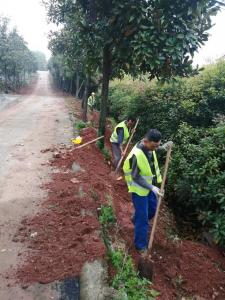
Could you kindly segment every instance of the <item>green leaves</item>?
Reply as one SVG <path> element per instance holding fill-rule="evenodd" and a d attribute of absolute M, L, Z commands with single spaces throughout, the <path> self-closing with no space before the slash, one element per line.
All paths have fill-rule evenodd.
<path fill-rule="evenodd" d="M 116 221 L 116 220 L 113 210 L 112 206 L 106 206 L 102 205 L 101 208 L 101 214 L 99 218 L 100 224 L 104 226 L 109 226 L 113 225 Z"/>
<path fill-rule="evenodd" d="M 154 300 L 160 294 L 154 290 L 150 289 L 150 280 L 140 278 L 138 273 L 135 269 L 132 259 L 132 257 L 120 250 L 116 249 L 111 245 L 110 238 L 109 229 L 113 226 L 117 225 L 115 216 L 111 205 L 102 205 L 99 220 L 102 227 L 103 240 L 104 240 L 107 250 L 108 259 L 113 267 L 116 273 L 112 280 L 111 284 L 113 288 L 117 290 L 117 300 Z"/>
<path fill-rule="evenodd" d="M 217 242 L 224 246 L 225 244 L 224 228 L 225 204 L 225 167 L 222 155 L 223 151 L 223 146 L 225 142 L 225 134 L 222 138 L 221 133 L 225 131 L 224 125 L 218 125 L 218 127 L 205 130 L 198 130 L 186 125 L 182 125 L 178 132 L 179 136 L 173 157 L 170 175 L 170 184 L 177 190 L 175 202 L 180 211 L 187 218 L 196 214 L 196 222 L 199 215 L 202 222 L 208 226 L 213 234 Z M 191 185 L 191 191 L 186 196 L 185 202 L 183 197 L 185 188 Z M 188 163 L 184 164 L 185 159 Z M 183 172 L 179 172 L 182 168 Z"/>
<path fill-rule="evenodd" d="M 116 274 L 112 282 L 112 286 L 119 291 L 119 296 L 118 300 L 126 299 L 130 300 L 134 300 L 138 299 L 143 300 L 154 300 L 159 294 L 158 292 L 149 288 L 150 282 L 145 279 L 141 279 L 138 274 L 135 270 L 131 257 L 125 254 L 119 250 L 111 250 L 109 258 L 112 264 L 116 271 Z"/>
<path fill-rule="evenodd" d="M 178 0 L 174 1 L 154 1 L 150 2 L 146 1 L 129 0 L 119 1 L 95 1 L 94 4 L 82 0 L 76 1 L 69 0 L 63 3 L 59 0 L 44 0 L 45 4 L 47 8 L 49 17 L 53 22 L 61 22 L 66 27 L 70 27 L 74 23 L 74 31 L 79 37 L 81 48 L 85 50 L 86 60 L 89 69 L 94 69 L 96 64 L 100 64 L 101 60 L 96 60 L 102 56 L 102 50 L 105 45 L 109 45 L 112 55 L 112 70 L 111 75 L 114 77 L 120 77 L 123 72 L 135 76 L 139 73 L 148 73 L 151 78 L 155 77 L 165 79 L 176 76 L 186 76 L 192 72 L 190 65 L 184 62 L 183 58 L 189 55 L 193 56 L 199 45 L 208 39 L 208 35 L 207 31 L 211 26 L 210 17 L 218 11 L 220 4 L 215 1 L 208 2 L 204 1 L 195 3 L 196 2 Z M 128 63 L 132 68 L 125 67 Z M 76 45 L 76 38 L 73 44 Z M 95 51 L 88 51 L 90 49 Z"/>
<path fill-rule="evenodd" d="M 28 49 L 27 45 L 22 36 L 19 35 L 16 29 L 10 30 L 9 27 L 9 20 L 5 18 L 0 18 L 0 88 L 6 91 L 10 89 L 14 90 L 21 87 L 26 84 L 31 74 L 37 70 L 36 60 L 32 52 Z"/>
<path fill-rule="evenodd" d="M 123 119 L 130 114 L 140 116 L 141 123 L 137 133 L 137 140 L 141 139 L 149 128 L 157 128 L 162 132 L 164 140 L 173 139 L 175 144 L 171 166 L 169 174 L 167 199 L 180 219 L 187 220 L 195 226 L 204 226 L 213 233 L 217 242 L 221 245 L 225 245 L 223 230 L 225 215 L 225 94 L 225 62 L 221 61 L 216 64 L 209 66 L 198 75 L 184 79 L 176 78 L 175 82 L 170 81 L 162 86 L 154 81 L 149 85 L 146 75 L 142 77 L 142 81 L 134 80 L 127 76 L 121 81 L 115 80 L 111 83 L 109 96 L 110 102 L 110 114 L 116 119 Z M 189 63 L 189 57 L 185 57 L 184 63 Z M 149 61 L 150 66 L 155 68 L 155 63 Z"/>

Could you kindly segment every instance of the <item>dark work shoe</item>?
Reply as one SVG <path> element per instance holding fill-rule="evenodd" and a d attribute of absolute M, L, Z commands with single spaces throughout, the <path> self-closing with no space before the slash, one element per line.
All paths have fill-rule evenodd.
<path fill-rule="evenodd" d="M 137 252 L 141 257 L 146 258 L 148 254 L 148 250 L 146 249 L 140 249 L 142 250 L 137 250 Z"/>

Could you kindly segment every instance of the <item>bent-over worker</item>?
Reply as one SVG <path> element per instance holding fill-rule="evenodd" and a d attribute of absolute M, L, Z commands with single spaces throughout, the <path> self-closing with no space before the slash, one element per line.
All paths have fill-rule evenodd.
<path fill-rule="evenodd" d="M 142 255 L 147 255 L 148 239 L 150 227 L 150 220 L 155 216 L 157 205 L 157 196 L 161 195 L 160 190 L 156 185 L 161 183 L 162 179 L 157 158 L 156 151 L 159 147 L 166 150 L 171 146 L 172 142 L 168 142 L 160 147 L 161 139 L 161 133 L 155 129 L 151 129 L 140 142 L 137 143 L 129 154 L 124 163 L 123 169 L 128 188 L 129 193 L 131 193 L 135 212 L 134 216 L 132 220 L 135 227 L 135 237 L 134 241 L 136 250 Z"/>
<path fill-rule="evenodd" d="M 112 150 L 114 159 L 113 163 L 115 168 L 116 168 L 123 154 L 123 146 L 128 140 L 130 136 L 130 132 L 129 130 L 135 125 L 136 119 L 132 117 L 128 117 L 125 121 L 120 122 L 115 128 L 111 136 L 110 141 L 112 145 Z"/>

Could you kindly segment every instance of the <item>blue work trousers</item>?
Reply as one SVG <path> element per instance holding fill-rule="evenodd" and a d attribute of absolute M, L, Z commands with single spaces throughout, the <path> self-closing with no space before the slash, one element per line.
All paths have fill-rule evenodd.
<path fill-rule="evenodd" d="M 148 239 L 150 227 L 149 221 L 154 217 L 156 212 L 157 206 L 157 198 L 153 192 L 151 192 L 146 196 L 140 196 L 135 193 L 132 193 L 132 199 L 135 211 L 134 217 L 135 235 L 134 243 L 137 250 L 142 250 L 147 249 L 148 245 Z"/>

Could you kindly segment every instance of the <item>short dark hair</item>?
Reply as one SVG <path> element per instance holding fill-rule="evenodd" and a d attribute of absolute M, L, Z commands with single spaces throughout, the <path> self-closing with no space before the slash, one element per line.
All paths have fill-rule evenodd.
<path fill-rule="evenodd" d="M 137 119 L 133 116 L 128 116 L 127 119 L 127 121 L 130 121 L 135 122 L 136 120 Z"/>
<path fill-rule="evenodd" d="M 160 132 L 156 129 L 151 129 L 146 133 L 145 137 L 147 140 L 155 142 L 159 142 L 162 138 L 162 136 Z"/>

